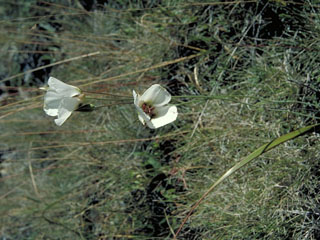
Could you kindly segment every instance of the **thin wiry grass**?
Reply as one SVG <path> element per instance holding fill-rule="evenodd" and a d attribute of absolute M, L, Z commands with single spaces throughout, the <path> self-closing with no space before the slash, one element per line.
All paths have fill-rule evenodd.
<path fill-rule="evenodd" d="M 13 3 L 5 1 L 2 9 L 1 30 L 7 34 L 0 37 L 2 45 L 0 70 L 2 89 L 0 112 L 0 174 L 0 212 L 1 238 L 14 239 L 171 239 L 185 216 L 192 206 L 223 173 L 262 144 L 293 130 L 317 122 L 319 115 L 319 40 L 319 9 L 316 1 L 216 1 L 209 2 L 159 1 L 142 2 L 114 1 L 87 12 L 78 1 L 64 2 L 29 1 L 25 3 Z M 242 168 L 228 179 L 197 208 L 178 236 L 182 239 L 317 239 L 319 235 L 318 191 L 319 137 L 316 133 L 287 143 L 262 156 L 259 160 Z M 178 106 L 179 116 L 175 123 L 154 131 L 144 128 L 138 120 L 133 106 L 117 103 L 90 113 L 75 112 L 61 128 L 54 125 L 52 117 L 45 116 L 42 108 L 43 92 L 37 89 L 49 75 L 79 87 L 85 91 L 109 94 L 130 96 L 133 89 L 141 93 L 153 83 L 165 85 L 174 96 L 173 101 Z M 97 104 L 108 105 L 108 101 L 87 100 Z M 277 20 L 276 32 L 269 26 Z"/>

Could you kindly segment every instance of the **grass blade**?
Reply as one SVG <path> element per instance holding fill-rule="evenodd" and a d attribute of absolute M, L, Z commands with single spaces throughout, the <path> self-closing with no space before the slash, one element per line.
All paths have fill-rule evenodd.
<path fill-rule="evenodd" d="M 193 212 L 208 195 L 210 193 L 224 180 L 229 176 L 245 165 L 261 155 L 266 152 L 267 152 L 272 149 L 285 142 L 310 132 L 313 132 L 316 128 L 320 127 L 320 124 L 314 124 L 316 125 L 312 125 L 305 127 L 299 129 L 286 134 L 279 137 L 275 139 L 270 142 L 263 145 L 250 154 L 245 158 L 236 164 L 221 176 L 201 197 L 194 205 L 183 220 L 183 221 L 179 227 L 174 237 L 175 240 L 182 228 Z"/>

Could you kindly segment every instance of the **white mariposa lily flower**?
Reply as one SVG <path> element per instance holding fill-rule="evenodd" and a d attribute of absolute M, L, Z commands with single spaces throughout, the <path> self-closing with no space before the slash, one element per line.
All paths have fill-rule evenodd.
<path fill-rule="evenodd" d="M 84 96 L 79 88 L 65 83 L 51 76 L 48 81 L 49 87 L 45 88 L 40 88 L 47 91 L 44 97 L 44 110 L 48 116 L 57 116 L 58 118 L 54 120 L 57 125 L 60 126 L 69 118 L 73 111 L 77 109 L 82 100 Z"/>
<path fill-rule="evenodd" d="M 158 128 L 175 121 L 178 115 L 177 107 L 173 105 L 166 105 L 171 101 L 171 96 L 169 92 L 158 84 L 154 84 L 148 89 L 144 92 L 142 96 L 138 95 L 133 89 L 134 104 L 138 112 L 139 120 L 145 125 L 146 123 L 148 127 L 154 129 Z"/>

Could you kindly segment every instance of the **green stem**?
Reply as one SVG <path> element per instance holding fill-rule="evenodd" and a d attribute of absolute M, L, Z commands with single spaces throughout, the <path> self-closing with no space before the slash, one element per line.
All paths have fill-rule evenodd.
<path fill-rule="evenodd" d="M 108 104 L 99 106 L 95 106 L 95 109 L 107 107 L 117 106 L 121 105 L 125 105 L 132 104 L 132 102 L 128 103 L 129 102 L 120 102 L 122 103 Z"/>
<path fill-rule="evenodd" d="M 126 98 L 128 99 L 120 98 L 122 99 L 108 98 L 101 98 L 87 97 L 86 95 L 85 99 L 101 100 L 105 100 L 114 102 L 118 102 L 126 100 L 132 100 L 132 98 Z"/>
<path fill-rule="evenodd" d="M 84 93 L 93 94 L 102 95 L 116 97 L 123 97 L 128 98 L 131 96 L 127 95 L 121 95 L 117 94 L 105 93 L 97 92 L 85 91 L 81 91 Z"/>
<path fill-rule="evenodd" d="M 210 96 L 208 95 L 182 95 L 178 96 L 172 96 L 173 99 L 186 98 L 193 98 L 208 99 L 216 99 L 229 100 L 231 100 L 225 97 L 227 96 L 223 95 L 219 96 L 219 95 Z"/>

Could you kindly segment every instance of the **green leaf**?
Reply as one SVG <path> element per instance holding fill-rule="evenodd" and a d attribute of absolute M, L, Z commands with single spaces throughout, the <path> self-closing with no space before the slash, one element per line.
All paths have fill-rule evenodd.
<path fill-rule="evenodd" d="M 268 143 L 263 145 L 250 154 L 245 158 L 236 164 L 221 176 L 201 197 L 193 206 L 190 210 L 186 217 L 183 220 L 178 230 L 175 235 L 175 237 L 176 237 L 192 213 L 200 204 L 205 198 L 210 193 L 225 179 L 232 174 L 245 165 L 261 155 L 266 152 L 272 149 L 285 142 L 293 139 L 300 136 L 313 131 L 320 127 L 320 124 L 314 124 L 316 125 L 312 125 L 305 127 L 299 129 L 291 132 L 279 137 Z"/>
<path fill-rule="evenodd" d="M 272 149 L 285 142 L 293 139 L 314 130 L 318 127 L 320 126 L 320 124 L 314 124 L 316 125 L 312 125 L 305 127 L 299 129 L 286 134 L 279 137 L 268 143 L 263 145 L 257 149 L 245 158 L 236 164 L 231 168 L 214 183 L 207 192 L 206 195 L 210 192 L 219 184 L 226 178 L 232 174 L 243 166 L 250 162 L 264 153 Z"/>

